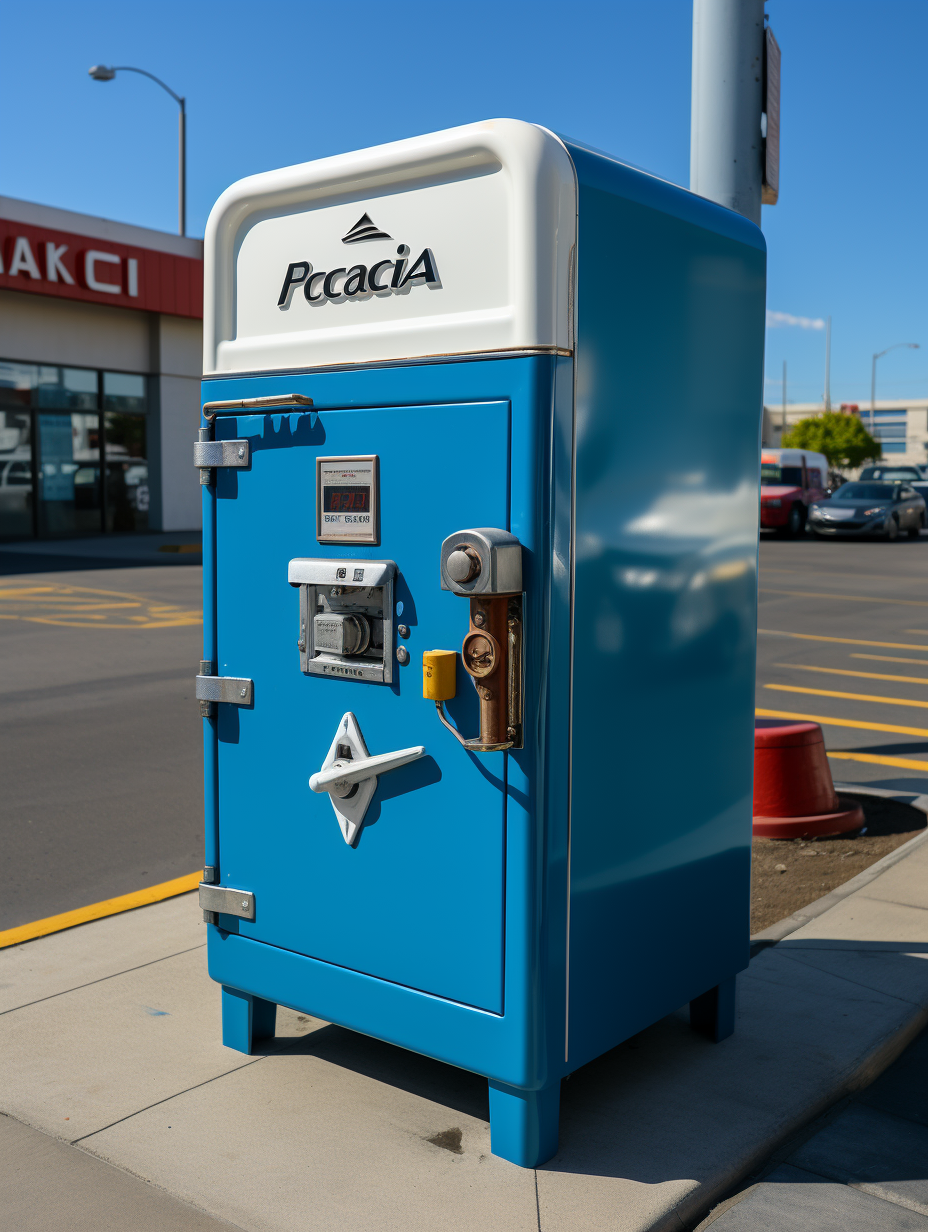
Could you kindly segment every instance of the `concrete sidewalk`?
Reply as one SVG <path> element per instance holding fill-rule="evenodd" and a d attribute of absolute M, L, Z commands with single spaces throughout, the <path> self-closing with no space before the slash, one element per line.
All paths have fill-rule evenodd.
<path fill-rule="evenodd" d="M 692 1225 L 801 1129 L 849 1094 L 872 1083 L 928 1022 L 928 843 L 918 838 L 896 862 L 784 939 L 759 953 L 740 979 L 736 1036 L 714 1046 L 689 1030 L 684 1013 L 674 1014 L 585 1068 L 563 1084 L 560 1154 L 534 1174 L 490 1156 L 485 1080 L 288 1010 L 278 1014 L 278 1037 L 262 1056 L 246 1057 L 220 1045 L 219 990 L 205 974 L 204 930 L 194 896 L 185 896 L 0 952 L 0 1087 L 1 1121 L 0 1210 L 16 1209 L 17 1232 L 115 1228 L 192 1232 L 228 1224 L 255 1232 L 424 1232 L 484 1229 L 556 1232 L 674 1229 Z"/>

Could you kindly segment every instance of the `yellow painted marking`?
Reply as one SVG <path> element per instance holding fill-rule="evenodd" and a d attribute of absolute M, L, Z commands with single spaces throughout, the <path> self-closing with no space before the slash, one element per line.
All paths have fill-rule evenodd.
<path fill-rule="evenodd" d="M 123 912 L 195 890 L 202 878 L 201 871 L 193 873 L 156 885 L 9 929 L 0 932 L 0 949 L 64 930 L 87 922 Z"/>
<path fill-rule="evenodd" d="M 891 648 L 924 651 L 928 650 L 926 646 L 859 639 L 842 638 L 838 637 L 762 629 L 758 628 L 757 633 L 762 634 L 781 636 L 805 640 L 812 640 L 839 644 L 864 645 L 885 648 Z"/>
<path fill-rule="evenodd" d="M 20 617 L 23 621 L 57 626 L 79 628 L 99 628 L 113 630 L 127 630 L 163 628 L 186 627 L 202 624 L 202 617 L 198 614 L 194 614 L 187 618 L 171 621 L 148 621 L 142 624 L 105 624 L 89 625 L 82 621 L 71 621 L 49 617 Z"/>
<path fill-rule="evenodd" d="M 13 619 L 62 627 L 112 630 L 130 628 L 158 629 L 195 626 L 203 623 L 200 611 L 185 610 L 176 605 L 123 592 L 113 592 L 97 588 L 66 586 L 21 586 L 0 588 L 0 609 L 0 619 Z"/>
<path fill-rule="evenodd" d="M 869 695 L 838 691 L 818 689 L 808 687 L 777 684 L 766 684 L 762 687 L 773 690 L 791 692 L 841 699 L 862 701 L 875 703 L 896 705 L 914 708 L 928 708 L 928 701 L 911 700 L 892 698 L 880 695 Z"/>
<path fill-rule="evenodd" d="M 916 659 L 908 657 L 902 657 L 886 656 L 856 652 L 851 652 L 848 656 L 852 658 L 885 662 L 923 664 L 928 666 L 928 660 L 924 659 Z"/>
<path fill-rule="evenodd" d="M 837 752 L 829 751 L 826 755 L 831 758 L 856 761 L 924 772 L 928 772 L 928 761 L 872 754 L 841 751 Z"/>
<path fill-rule="evenodd" d="M 928 635 L 928 630 L 912 629 L 907 629 L 903 631 L 908 634 L 921 635 Z"/>
<path fill-rule="evenodd" d="M 875 603 L 881 603 L 889 605 L 928 606 L 928 601 L 924 601 L 897 599 L 888 599 L 881 597 L 874 597 L 822 592 L 809 592 L 768 588 L 761 587 L 759 593 L 770 593 L 801 597 L 811 597 Z"/>
<path fill-rule="evenodd" d="M 857 720 L 843 719 L 817 715 L 811 715 L 767 709 L 756 708 L 755 716 L 762 717 L 779 718 L 802 722 L 815 722 L 825 725 L 909 735 L 928 737 L 928 729 L 882 724 Z"/>
<path fill-rule="evenodd" d="M 928 685 L 928 677 L 922 676 L 908 676 L 843 669 L 795 664 L 780 663 L 775 666 L 792 670 L 834 674 L 862 678 L 924 684 Z M 858 656 L 865 657 L 879 658 L 881 656 Z"/>

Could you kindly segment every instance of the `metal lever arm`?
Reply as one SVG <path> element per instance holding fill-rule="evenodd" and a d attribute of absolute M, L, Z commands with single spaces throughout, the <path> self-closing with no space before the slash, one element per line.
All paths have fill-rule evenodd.
<path fill-rule="evenodd" d="M 327 768 L 313 774 L 309 780 L 309 786 L 315 792 L 333 792 L 338 795 L 344 789 L 405 765 L 423 756 L 426 751 L 424 746 L 415 746 L 403 750 L 357 759 L 339 759 Z"/>

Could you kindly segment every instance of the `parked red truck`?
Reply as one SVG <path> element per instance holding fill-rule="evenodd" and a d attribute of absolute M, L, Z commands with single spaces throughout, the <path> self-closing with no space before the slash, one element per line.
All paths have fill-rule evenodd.
<path fill-rule="evenodd" d="M 761 490 L 760 523 L 762 529 L 777 530 L 788 535 L 798 535 L 805 529 L 808 505 L 827 498 L 828 462 L 824 455 L 805 450 L 794 449 L 763 450 L 761 460 Z"/>

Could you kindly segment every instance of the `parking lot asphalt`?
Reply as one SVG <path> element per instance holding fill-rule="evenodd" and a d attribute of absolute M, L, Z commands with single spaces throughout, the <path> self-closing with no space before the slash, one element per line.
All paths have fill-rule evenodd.
<path fill-rule="evenodd" d="M 759 716 L 811 719 L 822 723 L 834 780 L 904 791 L 928 791 L 928 535 L 918 539 L 883 542 L 761 538 L 760 559 L 756 707 Z"/>
<path fill-rule="evenodd" d="M 194 688 L 201 643 L 201 569 L 195 566 L 88 567 L 88 560 L 46 557 L 53 569 L 39 573 L 43 558 L 19 554 L 9 562 L 15 571 L 0 577 L 0 745 L 3 749 L 3 788 L 0 794 L 0 931 L 193 873 L 202 863 L 202 741 Z"/>

